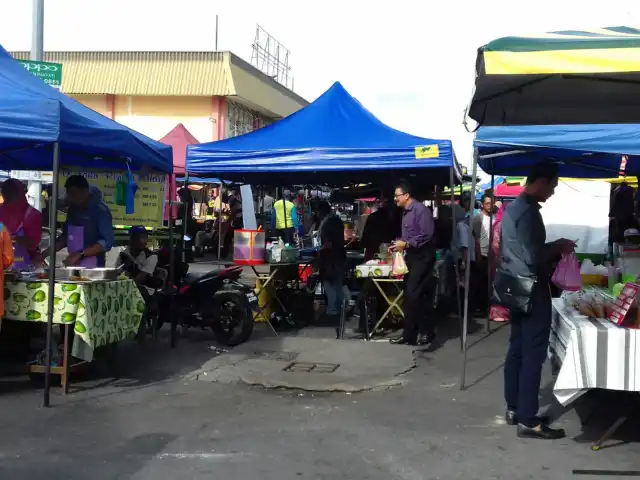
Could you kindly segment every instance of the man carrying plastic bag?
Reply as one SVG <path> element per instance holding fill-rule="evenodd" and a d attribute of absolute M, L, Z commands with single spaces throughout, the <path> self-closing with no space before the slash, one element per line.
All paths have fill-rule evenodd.
<path fill-rule="evenodd" d="M 549 163 L 541 163 L 533 166 L 523 193 L 507 207 L 502 222 L 500 256 L 494 283 L 494 295 L 501 305 L 509 309 L 511 318 L 511 331 L 509 348 L 505 362 L 504 374 L 505 378 L 506 422 L 510 425 L 517 425 L 517 436 L 527 438 L 556 439 L 565 437 L 564 429 L 551 429 L 538 415 L 539 402 L 538 398 L 543 364 L 546 358 L 551 327 L 551 296 L 549 283 L 552 262 L 561 255 L 573 252 L 576 243 L 563 238 L 546 244 L 546 232 L 540 211 L 539 203 L 544 202 L 553 195 L 558 182 L 558 165 Z"/>

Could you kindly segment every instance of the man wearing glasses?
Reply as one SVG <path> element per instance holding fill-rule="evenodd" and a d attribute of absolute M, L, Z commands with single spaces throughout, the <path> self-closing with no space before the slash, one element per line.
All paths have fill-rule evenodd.
<path fill-rule="evenodd" d="M 432 211 L 422 203 L 412 198 L 410 187 L 404 182 L 395 187 L 394 200 L 397 206 L 403 210 L 401 238 L 395 241 L 391 247 L 394 252 L 406 252 L 405 258 L 408 269 L 404 279 L 404 328 L 402 336 L 392 339 L 391 344 L 425 345 L 430 344 L 435 338 L 431 308 L 433 304 L 431 293 L 433 289 L 433 269 L 436 257 L 436 251 L 434 235 L 434 220 Z"/>

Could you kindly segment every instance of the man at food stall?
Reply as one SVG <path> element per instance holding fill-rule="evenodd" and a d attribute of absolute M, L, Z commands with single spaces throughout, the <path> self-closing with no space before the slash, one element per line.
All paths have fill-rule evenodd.
<path fill-rule="evenodd" d="M 318 204 L 317 216 L 321 221 L 318 234 L 321 244 L 319 255 L 319 270 L 327 300 L 325 322 L 330 325 L 338 325 L 344 297 L 343 287 L 345 270 L 346 256 L 344 241 L 344 224 L 337 215 L 333 214 L 330 203 L 323 201 Z"/>
<path fill-rule="evenodd" d="M 1 189 L 4 202 L 0 207 L 0 221 L 11 235 L 14 246 L 14 265 L 17 270 L 26 270 L 32 263 L 37 254 L 42 234 L 42 214 L 28 203 L 24 186 L 18 179 L 8 179 L 2 185 Z"/>
<path fill-rule="evenodd" d="M 243 228 L 243 217 L 242 202 L 240 194 L 238 190 L 234 188 L 230 190 L 228 201 L 228 207 L 229 205 L 232 227 L 234 230 Z"/>
<path fill-rule="evenodd" d="M 278 237 L 282 239 L 285 244 L 292 244 L 294 240 L 294 234 L 299 225 L 297 210 L 293 202 L 294 196 L 291 192 L 285 191 L 283 195 L 284 198 L 279 200 L 274 203 L 272 213 L 272 226 L 276 231 Z"/>
<path fill-rule="evenodd" d="M 69 255 L 63 262 L 68 266 L 80 266 L 88 268 L 104 267 L 106 254 L 114 246 L 114 237 L 111 212 L 102 200 L 102 193 L 96 188 L 91 188 L 86 178 L 80 175 L 72 175 L 67 180 L 65 184 L 68 211 L 62 234 L 55 242 L 56 251 L 67 248 Z M 42 257 L 47 258 L 49 253 L 49 248 L 42 253 Z"/>
<path fill-rule="evenodd" d="M 436 258 L 436 251 L 434 237 L 434 218 L 431 210 L 422 203 L 412 197 L 410 186 L 405 183 L 400 183 L 395 190 L 394 196 L 395 202 L 403 211 L 401 237 L 391 246 L 394 252 L 406 252 L 405 258 L 408 270 L 404 283 L 404 329 L 402 335 L 391 340 L 392 344 L 426 345 L 432 343 L 435 338 L 431 309 L 432 301 L 431 295 L 434 284 L 433 279 L 433 269 Z"/>
<path fill-rule="evenodd" d="M 393 210 L 389 208 L 387 198 L 380 196 L 377 209 L 369 215 L 364 225 L 363 231 L 360 244 L 365 248 L 365 262 L 372 259 L 375 254 L 379 253 L 380 246 L 385 243 L 389 243 L 400 235 L 400 222 L 395 220 L 400 218 Z"/>
<path fill-rule="evenodd" d="M 509 425 L 518 425 L 517 433 L 520 438 L 559 439 L 565 436 L 564 430 L 550 428 L 538 417 L 539 395 L 542 367 L 547 355 L 551 325 L 551 297 L 549 283 L 552 262 L 562 254 L 572 252 L 576 243 L 566 239 L 560 239 L 546 244 L 546 232 L 539 206 L 552 196 L 558 183 L 558 165 L 550 163 L 535 164 L 527 179 L 524 192 L 506 208 L 501 225 L 501 245 L 498 272 L 494 287 L 498 297 L 504 297 L 503 289 L 510 293 L 513 282 L 521 283 L 520 277 L 535 278 L 532 290 L 520 296 L 532 304 L 529 313 L 511 311 L 511 333 L 504 367 L 505 397 L 507 406 L 506 421 Z"/>

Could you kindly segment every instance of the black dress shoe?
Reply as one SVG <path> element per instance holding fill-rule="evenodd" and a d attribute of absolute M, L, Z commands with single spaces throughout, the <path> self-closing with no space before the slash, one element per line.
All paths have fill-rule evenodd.
<path fill-rule="evenodd" d="M 435 339 L 435 334 L 422 334 L 418 337 L 417 344 L 417 345 L 422 346 L 430 345 Z"/>
<path fill-rule="evenodd" d="M 542 423 L 535 427 L 528 427 L 518 423 L 517 430 L 517 435 L 521 438 L 528 438 L 552 440 L 564 438 L 567 435 L 563 429 L 553 429 Z"/>
<path fill-rule="evenodd" d="M 516 412 L 512 410 L 507 410 L 505 414 L 505 418 L 506 424 L 510 426 L 514 426 L 518 424 L 517 418 L 516 416 Z M 540 416 L 542 417 L 537 417 L 539 421 L 543 424 L 548 425 L 551 423 L 551 418 L 548 416 Z"/>
<path fill-rule="evenodd" d="M 403 345 L 413 345 L 413 346 L 417 345 L 416 341 L 410 341 L 401 336 L 401 337 L 394 338 L 390 340 L 391 345 L 392 344 Z"/>

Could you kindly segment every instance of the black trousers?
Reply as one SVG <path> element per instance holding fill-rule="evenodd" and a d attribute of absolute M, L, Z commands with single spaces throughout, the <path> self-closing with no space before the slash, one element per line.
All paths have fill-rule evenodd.
<path fill-rule="evenodd" d="M 549 292 L 548 285 L 540 285 L 536 291 L 532 311 L 528 316 L 511 314 L 511 331 L 509 347 L 504 367 L 505 399 L 509 410 L 515 411 L 519 422 L 524 425 L 531 427 L 537 426 L 540 422 L 537 416 L 539 405 L 538 399 L 542 368 L 547 355 L 551 326 L 551 297 Z"/>
<path fill-rule="evenodd" d="M 403 337 L 409 341 L 416 341 L 418 334 L 432 335 L 434 331 L 433 318 L 433 292 L 434 286 L 433 269 L 436 258 L 435 247 L 428 245 L 419 249 L 408 249 L 405 259 L 409 271 L 404 280 L 404 328 Z"/>
<path fill-rule="evenodd" d="M 475 263 L 471 272 L 473 277 L 472 286 L 470 293 L 474 296 L 474 310 L 470 310 L 471 314 L 476 309 L 480 309 L 482 315 L 488 314 L 489 304 L 489 297 L 488 258 L 483 256 L 480 256 Z"/>

